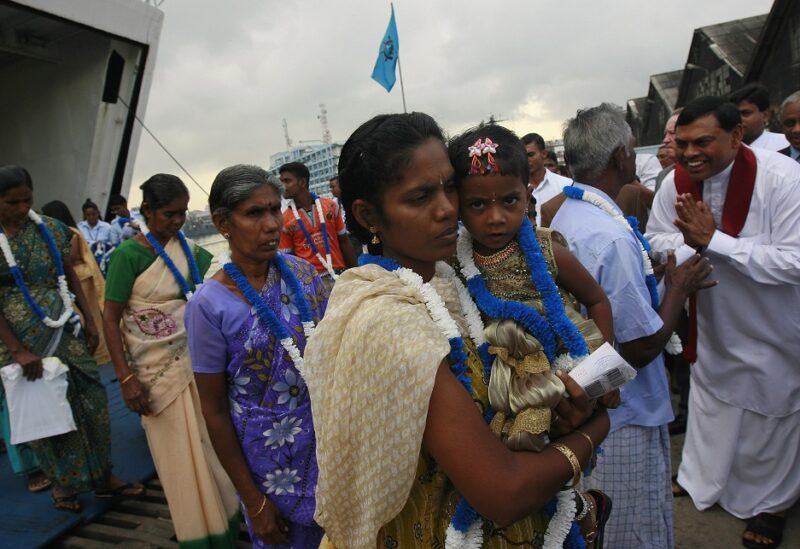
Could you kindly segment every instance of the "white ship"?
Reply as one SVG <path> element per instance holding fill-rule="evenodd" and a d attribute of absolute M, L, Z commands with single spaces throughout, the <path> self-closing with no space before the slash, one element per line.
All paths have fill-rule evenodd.
<path fill-rule="evenodd" d="M 83 201 L 90 197 L 104 209 L 111 193 L 127 194 L 142 128 L 135 118 L 143 120 L 153 73 L 164 14 L 152 4 L 141 0 L 0 0 L 0 158 L 0 165 L 17 164 L 29 169 L 34 183 L 35 208 L 55 198 L 64 201 L 73 212 L 79 212 Z"/>

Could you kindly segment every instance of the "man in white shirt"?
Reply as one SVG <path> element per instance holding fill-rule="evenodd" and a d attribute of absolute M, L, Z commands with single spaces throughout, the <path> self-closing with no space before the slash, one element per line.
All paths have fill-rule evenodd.
<path fill-rule="evenodd" d="M 740 114 L 744 132 L 743 141 L 752 148 L 760 148 L 778 152 L 789 145 L 783 134 L 770 132 L 766 129 L 769 124 L 772 112 L 769 93 L 766 87 L 758 83 L 749 83 L 730 94 L 729 99 L 737 108 Z"/>
<path fill-rule="evenodd" d="M 532 194 L 536 204 L 536 224 L 541 225 L 541 208 L 543 204 L 559 194 L 564 187 L 572 184 L 572 180 L 547 170 L 544 166 L 544 158 L 545 144 L 543 139 L 538 133 L 528 133 L 521 138 L 526 150 L 530 174 L 530 183 L 533 188 Z"/>
<path fill-rule="evenodd" d="M 658 191 L 665 176 L 674 169 L 674 164 L 676 159 L 675 142 L 675 125 L 678 117 L 682 109 L 676 109 L 670 116 L 665 124 L 664 135 L 662 142 L 662 147 L 668 150 L 669 164 L 660 171 L 656 178 L 654 191 Z"/>
<path fill-rule="evenodd" d="M 677 250 L 676 255 L 701 251 L 713 261 L 719 286 L 697 295 L 690 305 L 690 336 L 684 347 L 692 364 L 688 427 L 674 495 L 689 494 L 700 511 L 717 503 L 734 516 L 749 520 L 742 540 L 746 547 L 775 547 L 781 540 L 785 513 L 800 497 L 800 313 L 800 165 L 783 155 L 742 145 L 744 131 L 737 108 L 721 98 L 701 97 L 687 104 L 678 119 L 676 139 L 679 166 L 667 176 L 655 198 L 646 235 L 655 251 Z M 696 320 L 693 345 L 692 317 Z"/>
<path fill-rule="evenodd" d="M 647 188 L 653 191 L 655 190 L 656 179 L 662 168 L 661 164 L 656 155 L 645 153 L 636 153 L 636 175 L 642 185 Z"/>
<path fill-rule="evenodd" d="M 797 91 L 787 97 L 782 103 L 780 117 L 782 127 L 786 138 L 790 145 L 785 148 L 778 152 L 790 157 L 796 161 L 800 162 L 800 91 Z"/>

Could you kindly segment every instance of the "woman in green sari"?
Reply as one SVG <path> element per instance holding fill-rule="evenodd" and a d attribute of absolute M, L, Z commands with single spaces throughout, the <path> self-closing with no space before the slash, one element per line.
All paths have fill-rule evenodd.
<path fill-rule="evenodd" d="M 71 234 L 63 224 L 49 217 L 38 218 L 31 210 L 33 195 L 31 178 L 27 171 L 17 166 L 2 166 L 0 170 L 0 239 L 7 241 L 0 263 L 0 366 L 17 363 L 22 367 L 24 377 L 30 381 L 40 378 L 43 372 L 42 357 L 55 356 L 69 367 L 67 396 L 77 429 L 65 434 L 29 442 L 41 468 L 53 485 L 52 499 L 56 508 L 77 512 L 81 509 L 76 494 L 92 490 L 100 497 L 141 495 L 145 488 L 140 484 L 128 484 L 112 475 L 110 457 L 110 426 L 106 391 L 100 380 L 98 367 L 91 355 L 99 342 L 98 333 L 78 279 L 69 261 Z M 86 320 L 84 335 L 74 335 L 72 322 L 64 323 L 65 309 L 72 306 L 59 292 L 58 275 L 62 267 L 68 287 Z M 24 294 L 23 287 L 27 288 L 31 299 L 41 310 L 37 314 Z M 19 267 L 24 284 L 20 284 L 13 272 L 13 262 Z M 47 244 L 48 237 L 55 245 L 52 254 Z"/>

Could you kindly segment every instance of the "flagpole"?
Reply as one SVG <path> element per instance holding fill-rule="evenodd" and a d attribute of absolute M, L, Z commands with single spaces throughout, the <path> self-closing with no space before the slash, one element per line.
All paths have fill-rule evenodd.
<path fill-rule="evenodd" d="M 403 79 L 402 72 L 402 68 L 399 55 L 399 50 L 398 52 L 397 60 L 398 62 L 399 76 L 401 89 L 401 93 L 403 104 L 404 113 L 407 113 L 406 101 L 404 91 Z M 393 3 L 394 2 L 390 2 L 390 6 L 393 14 L 394 14 Z"/>
<path fill-rule="evenodd" d="M 406 101 L 404 91 L 403 79 L 402 72 L 402 68 L 399 55 L 398 56 L 398 62 L 399 76 L 403 105 L 404 113 L 407 113 Z"/>

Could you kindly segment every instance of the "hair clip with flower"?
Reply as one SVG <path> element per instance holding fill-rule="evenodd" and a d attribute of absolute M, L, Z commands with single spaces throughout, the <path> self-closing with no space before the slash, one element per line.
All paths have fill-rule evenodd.
<path fill-rule="evenodd" d="M 478 175 L 486 175 L 492 173 L 501 173 L 493 154 L 495 154 L 499 145 L 495 143 L 487 137 L 483 140 L 479 138 L 474 144 L 468 147 L 469 155 L 471 159 L 471 164 L 469 172 L 469 176 Z M 485 164 L 480 160 L 485 154 L 486 160 Z"/>

